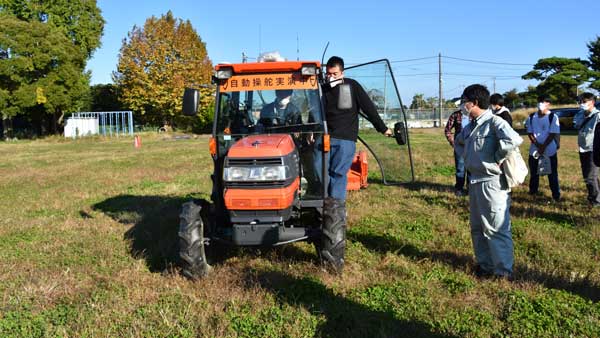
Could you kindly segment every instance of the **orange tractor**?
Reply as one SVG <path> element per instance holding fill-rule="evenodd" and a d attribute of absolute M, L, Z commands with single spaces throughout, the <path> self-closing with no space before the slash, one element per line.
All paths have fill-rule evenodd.
<path fill-rule="evenodd" d="M 239 246 L 276 246 L 299 241 L 313 242 L 322 262 L 340 273 L 344 265 L 346 220 L 345 207 L 327 196 L 329 138 L 322 100 L 324 81 L 320 63 L 316 61 L 297 61 L 230 64 L 216 65 L 213 81 L 216 85 L 216 102 L 212 134 L 208 144 L 215 168 L 211 177 L 213 185 L 211 201 L 197 200 L 184 203 L 180 217 L 179 238 L 179 252 L 184 275 L 194 279 L 207 275 L 210 270 L 204 246 L 220 243 Z M 368 173 L 366 151 L 358 153 L 349 175 L 349 187 L 354 189 L 366 186 Z M 199 90 L 185 89 L 183 107 L 185 115 L 194 115 L 198 112 Z M 408 135 L 403 109 L 402 120 L 395 124 L 396 143 L 407 147 Z M 340 95 L 339 108 L 348 107 L 352 98 L 348 90 L 346 95 Z M 365 143 L 381 167 L 381 180 L 387 183 L 380 160 Z M 412 161 L 410 161 L 410 172 L 412 180 Z"/>

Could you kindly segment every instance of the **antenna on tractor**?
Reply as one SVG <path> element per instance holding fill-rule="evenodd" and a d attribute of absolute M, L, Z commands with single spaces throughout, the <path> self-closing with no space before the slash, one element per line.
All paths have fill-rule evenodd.
<path fill-rule="evenodd" d="M 326 46 L 325 46 L 323 54 L 322 53 L 321 65 L 323 65 L 325 55 L 329 45 L 329 42 L 327 42 Z"/>

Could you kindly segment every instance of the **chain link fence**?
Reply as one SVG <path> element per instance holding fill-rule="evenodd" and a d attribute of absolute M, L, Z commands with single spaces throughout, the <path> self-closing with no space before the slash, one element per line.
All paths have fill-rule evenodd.
<path fill-rule="evenodd" d="M 411 128 L 422 128 L 439 127 L 439 114 L 438 109 L 405 109 L 408 127 Z M 401 117 L 402 116 L 399 108 L 393 109 L 378 109 L 378 110 L 380 116 L 387 126 L 393 126 L 396 122 L 403 121 Z M 448 118 L 456 109 L 444 108 L 441 115 L 442 126 L 445 125 Z M 359 129 L 366 129 L 373 128 L 372 124 L 363 118 L 359 118 Z"/>

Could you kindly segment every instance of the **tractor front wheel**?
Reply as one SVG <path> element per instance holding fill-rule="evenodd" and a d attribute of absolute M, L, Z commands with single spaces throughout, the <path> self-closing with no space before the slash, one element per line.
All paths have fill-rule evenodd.
<path fill-rule="evenodd" d="M 180 216 L 179 233 L 179 255 L 181 262 L 182 274 L 191 279 L 196 279 L 206 277 L 209 273 L 212 267 L 207 263 L 204 245 L 204 224 L 201 215 L 202 205 L 194 200 L 183 204 Z"/>
<path fill-rule="evenodd" d="M 341 273 L 344 266 L 344 262 L 346 235 L 346 216 L 345 201 L 331 198 L 326 198 L 323 207 L 323 222 L 321 239 L 317 246 L 318 254 L 322 262 L 327 266 L 331 267 L 337 273 Z"/>

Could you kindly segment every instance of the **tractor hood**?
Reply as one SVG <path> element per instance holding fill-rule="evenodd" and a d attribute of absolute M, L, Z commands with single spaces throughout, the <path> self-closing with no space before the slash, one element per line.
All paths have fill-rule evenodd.
<path fill-rule="evenodd" d="M 228 153 L 228 156 L 234 158 L 253 158 L 278 157 L 287 155 L 294 151 L 295 147 L 292 137 L 288 134 L 271 134 L 269 135 L 253 135 L 245 137 L 241 139 L 231 146 Z"/>

